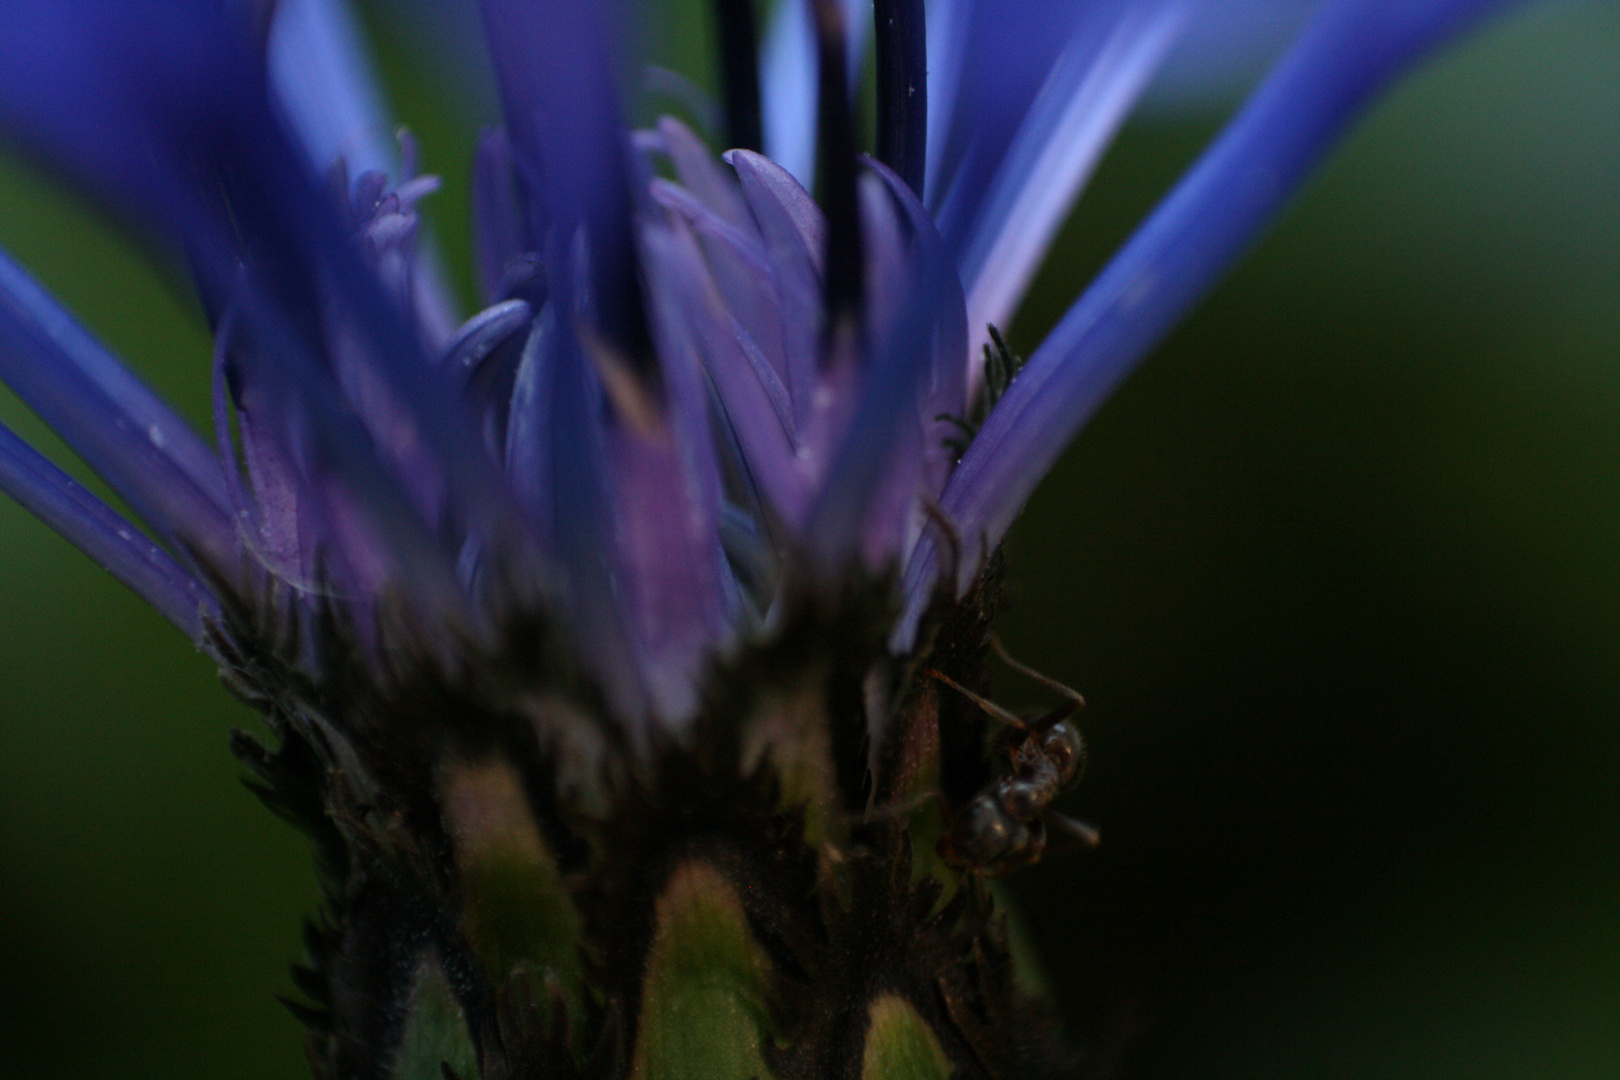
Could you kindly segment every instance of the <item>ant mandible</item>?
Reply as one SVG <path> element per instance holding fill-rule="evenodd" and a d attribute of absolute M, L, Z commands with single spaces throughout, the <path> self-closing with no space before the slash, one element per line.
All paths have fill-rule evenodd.
<path fill-rule="evenodd" d="M 1093 848 L 1101 841 L 1096 828 L 1049 810 L 1050 801 L 1083 772 L 1086 756 L 1084 740 L 1068 721 L 1085 706 L 1078 692 L 1015 661 L 993 634 L 989 640 L 1004 663 L 1068 700 L 1046 713 L 1025 719 L 975 693 L 939 671 L 927 668 L 925 674 L 961 693 L 992 718 L 1008 726 L 1015 735 L 1007 748 L 1012 769 L 976 795 L 954 819 L 936 847 L 939 856 L 955 870 L 987 876 L 1001 876 L 1038 860 L 1045 847 L 1047 818 Z"/>

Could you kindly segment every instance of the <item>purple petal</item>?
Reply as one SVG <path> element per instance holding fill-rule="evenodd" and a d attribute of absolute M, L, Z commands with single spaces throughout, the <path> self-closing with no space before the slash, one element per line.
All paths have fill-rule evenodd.
<path fill-rule="evenodd" d="M 858 188 L 864 264 L 863 279 L 865 284 L 864 309 L 871 333 L 879 337 L 899 314 L 907 289 L 908 228 L 887 185 L 871 170 L 859 176 Z M 889 170 L 889 175 L 899 181 L 898 175 Z"/>
<path fill-rule="evenodd" d="M 233 360 L 234 317 L 228 311 L 216 334 L 211 380 L 216 440 L 240 541 L 270 574 L 305 588 L 314 588 L 316 571 L 315 558 L 323 540 L 318 519 L 308 511 L 308 495 L 300 478 L 297 451 L 308 441 L 289 431 L 293 417 L 279 415 L 275 390 L 262 385 Z M 232 416 L 241 445 L 240 456 L 232 436 Z M 243 483 L 238 458 L 247 466 L 247 482 Z"/>
<path fill-rule="evenodd" d="M 633 732 L 641 732 L 651 705 L 614 581 L 615 540 L 609 494 L 609 458 L 604 394 L 576 333 L 557 317 L 560 301 L 553 301 L 537 317 L 517 372 L 507 432 L 507 472 L 512 487 L 535 521 L 544 555 L 557 566 L 551 602 L 568 617 L 574 651 L 591 666 L 620 716 L 630 718 Z"/>
<path fill-rule="evenodd" d="M 791 520 L 799 520 L 807 507 L 808 481 L 796 464 L 791 402 L 770 364 L 727 311 L 709 275 L 696 240 L 689 231 L 674 228 L 665 244 L 649 252 L 653 276 L 668 292 L 667 306 L 660 307 L 660 318 L 672 324 L 678 322 L 702 359 L 718 396 L 723 417 L 740 446 L 752 481 L 775 512 Z"/>
<path fill-rule="evenodd" d="M 683 720 L 694 710 L 699 668 L 722 643 L 727 614 L 723 582 L 726 572 L 718 535 L 718 494 L 693 491 L 690 473 L 668 447 L 633 432 L 619 432 L 611 442 L 610 464 L 615 495 L 613 509 L 613 557 L 625 627 L 633 642 L 638 670 L 653 713 L 665 724 Z"/>
<path fill-rule="evenodd" d="M 946 341 L 960 344 L 961 295 L 955 269 L 935 231 L 918 230 L 901 272 L 907 288 L 887 326 L 874 326 L 877 343 L 860 388 L 860 401 L 836 454 L 805 533 L 823 570 L 840 571 L 858 554 L 871 566 L 879 566 L 897 556 L 922 481 L 922 433 L 918 430 L 917 405 L 930 391 L 930 376 L 938 362 L 937 344 Z M 870 163 L 890 188 L 906 188 L 899 178 L 876 163 Z"/>
<path fill-rule="evenodd" d="M 957 588 L 976 563 L 980 538 L 995 544 L 1063 447 L 1143 354 L 1160 339 L 1245 248 L 1365 106 L 1408 63 L 1500 5 L 1499 0 L 1330 0 L 1297 44 L 1218 139 L 1078 301 L 1034 355 L 983 426 L 948 485 L 940 504 L 966 543 Z M 939 557 L 932 541 L 921 543 L 905 574 L 909 609 L 893 640 L 898 647 L 907 645 L 932 588 Z"/>
<path fill-rule="evenodd" d="M 963 291 L 954 275 L 944 282 L 945 292 L 938 311 L 933 344 L 933 360 L 924 392 L 919 396 L 916 421 L 922 459 L 923 486 L 930 498 L 937 496 L 955 465 L 955 455 L 946 442 L 960 432 L 940 416 L 965 417 L 968 411 L 967 370 L 961 359 L 966 353 L 968 337 Z M 931 250 L 946 252 L 945 243 L 917 196 L 889 170 L 868 162 L 902 211 L 913 233 L 922 237 Z"/>
<path fill-rule="evenodd" d="M 205 617 L 217 614 L 217 602 L 188 574 L 178 566 L 169 555 L 56 466 L 28 446 L 9 429 L 0 424 L 0 489 L 50 526 L 132 590 L 200 646 L 206 641 Z"/>
<path fill-rule="evenodd" d="M 750 215 L 748 231 L 733 227 L 687 191 L 660 179 L 652 183 L 653 200 L 683 218 L 698 234 L 709 271 L 729 313 L 746 339 L 745 350 L 765 363 L 769 370 L 761 376 L 791 438 L 797 425 L 791 397 L 786 386 L 789 371 L 784 330 L 784 318 L 776 274 Z M 801 328 L 806 320 L 788 318 L 787 328 Z"/>
<path fill-rule="evenodd" d="M 822 311 L 822 260 L 825 249 L 826 228 L 818 208 L 805 190 L 787 172 L 767 159 L 747 151 L 734 151 L 725 155 L 741 179 L 742 191 L 764 238 L 778 293 L 788 389 L 794 404 L 796 425 L 802 427 L 806 423 L 819 376 Z"/>
<path fill-rule="evenodd" d="M 700 666 L 725 642 L 736 595 L 720 541 L 720 489 L 708 397 L 700 364 L 698 344 L 690 334 L 679 284 L 662 275 L 653 279 L 654 332 L 658 342 L 665 401 L 662 422 L 644 426 L 621 421 L 611 433 L 615 498 L 615 527 L 628 624 L 640 648 L 643 672 L 656 710 L 665 721 L 681 719 L 692 713 Z M 674 265 L 678 241 L 672 229 L 649 227 L 642 234 L 649 264 Z"/>
<path fill-rule="evenodd" d="M 671 117 L 664 117 L 659 120 L 658 128 L 680 184 L 722 220 L 733 227 L 748 231 L 755 230 L 753 218 L 741 195 L 738 182 L 734 175 L 729 175 L 702 141 L 688 127 Z"/>
<path fill-rule="evenodd" d="M 750 151 L 728 151 L 723 157 L 737 172 L 744 196 L 771 251 L 797 261 L 808 259 L 817 278 L 823 273 L 822 258 L 826 244 L 826 226 L 822 213 L 809 193 L 793 176 L 772 160 Z"/>
<path fill-rule="evenodd" d="M 256 489 L 258 519 L 273 529 L 263 540 L 308 574 L 317 553 L 335 553 L 354 573 L 339 585 L 370 593 L 384 580 L 429 621 L 472 633 L 484 629 L 457 579 L 452 543 L 438 535 L 435 516 L 424 513 L 424 492 L 447 486 L 441 469 L 430 477 L 400 478 L 394 466 L 409 455 L 410 425 L 390 430 L 395 443 L 382 446 L 349 404 L 332 370 L 311 352 L 306 338 L 281 315 L 274 300 L 264 297 L 244 274 L 220 327 L 231 350 L 230 383 Z M 509 528 L 482 534 L 507 540 Z M 302 573 L 292 584 L 306 587 Z"/>

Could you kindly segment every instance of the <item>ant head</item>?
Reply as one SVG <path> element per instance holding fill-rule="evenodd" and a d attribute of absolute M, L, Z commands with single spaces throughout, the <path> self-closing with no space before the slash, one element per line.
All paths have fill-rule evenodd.
<path fill-rule="evenodd" d="M 1083 739 L 1077 730 L 1066 723 L 1056 723 L 1041 734 L 1040 748 L 1042 753 L 1058 770 L 1062 784 L 1067 785 L 1078 775 L 1085 763 L 1086 751 Z"/>

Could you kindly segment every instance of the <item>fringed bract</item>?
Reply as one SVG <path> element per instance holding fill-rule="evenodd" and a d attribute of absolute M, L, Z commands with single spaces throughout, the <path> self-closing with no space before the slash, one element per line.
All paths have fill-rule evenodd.
<path fill-rule="evenodd" d="M 263 800 L 314 840 L 324 908 L 307 926 L 305 962 L 293 971 L 312 1064 L 324 1080 L 524 1080 L 543 1077 L 613 1080 L 926 1077 L 1029 1078 L 1062 1074 L 1072 1062 L 1043 1007 L 1017 989 L 1004 921 L 981 879 L 952 874 L 931 854 L 943 819 L 938 804 L 957 805 L 986 779 L 983 720 L 891 656 L 871 628 L 888 625 L 886 582 L 831 598 L 804 596 L 783 611 L 777 630 L 717 665 L 707 678 L 702 707 L 686 727 L 631 747 L 587 682 L 534 624 L 506 638 L 544 661 L 525 669 L 510 657 L 451 672 L 432 656 L 396 644 L 384 673 L 340 626 L 323 627 L 319 679 L 298 675 L 296 636 L 253 623 L 271 604 L 242 604 L 216 634 L 234 691 L 263 710 L 278 741 L 272 751 L 242 732 L 233 742 Z M 931 649 L 917 663 L 982 687 L 997 566 L 974 593 L 932 622 Z M 255 653 L 243 641 L 281 643 Z"/>

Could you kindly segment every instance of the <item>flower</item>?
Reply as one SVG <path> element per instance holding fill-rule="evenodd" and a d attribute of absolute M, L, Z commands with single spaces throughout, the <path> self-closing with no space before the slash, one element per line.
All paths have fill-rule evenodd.
<path fill-rule="evenodd" d="M 553 801 L 593 785 L 556 763 L 614 761 L 616 752 L 569 743 L 624 740 L 643 762 L 690 728 L 697 746 L 730 705 L 758 729 L 742 760 L 768 760 L 811 835 L 838 852 L 853 829 L 838 820 L 864 781 L 795 773 L 809 731 L 870 746 L 873 772 L 920 695 L 949 710 L 912 661 L 938 652 L 1020 505 L 1083 420 L 1242 248 L 1374 92 L 1408 62 L 1491 4 L 1329 2 L 1237 119 L 1008 384 L 981 385 L 979 337 L 1007 320 L 1080 182 L 1176 37 L 1191 5 L 1172 1 L 1038 6 L 1015 17 L 974 5 L 878 5 L 878 161 L 857 160 L 842 9 L 812 4 L 818 206 L 789 170 L 745 146 L 719 160 L 675 120 L 629 137 L 622 123 L 610 17 L 585 2 L 483 5 L 506 124 L 480 145 L 476 194 L 486 309 L 452 332 L 416 229 L 426 179 L 365 169 L 389 153 L 348 133 L 370 131 L 363 89 L 321 4 L 283 3 L 260 49 L 227 5 L 21 2 L 0 16 L 0 69 L 0 118 L 15 137 L 160 237 L 186 265 L 215 330 L 216 446 L 197 438 L 11 263 L 0 263 L 0 375 L 86 459 L 151 529 L 144 535 L 9 434 L 0 431 L 0 484 L 119 576 L 221 662 L 235 690 L 273 715 L 286 741 L 276 755 L 243 745 L 280 808 L 316 831 L 337 883 L 352 887 L 357 860 L 398 871 L 411 857 L 357 811 L 396 805 L 407 822 L 425 790 L 448 824 L 461 900 L 473 911 L 487 860 L 517 860 L 549 896 L 576 807 L 539 812 L 540 829 L 513 808 L 538 796 L 486 761 L 513 714 L 539 742 L 514 758 L 550 764 Z M 692 894 L 730 896 L 708 864 L 684 863 L 660 881 L 569 895 L 641 898 L 656 943 Z M 702 801 L 674 767 L 640 793 L 611 783 L 577 798 L 634 835 L 633 802 L 695 815 Z M 823 688 L 866 727 L 829 735 L 826 699 L 806 729 L 788 702 L 761 706 L 797 663 L 816 669 Z M 314 950 L 328 1013 L 342 1014 L 338 980 L 366 905 L 333 885 L 334 939 Z M 729 129 L 745 144 L 768 116 L 752 86 L 750 33 L 725 49 Z M 474 919 L 435 955 L 446 975 L 469 950 L 501 994 L 511 946 Z M 576 964 L 526 953 L 579 1014 Z M 902 744 L 886 796 L 905 796 L 920 765 Z M 372 1044 L 327 1017 L 335 1061 Z M 319 758 L 329 786 L 310 794 L 298 753 Z M 720 3 L 723 27 L 746 22 L 749 5 Z M 835 772 L 858 754 L 835 745 L 824 758 Z M 686 850 L 661 836 L 630 850 Z M 870 1018 L 901 1015 L 879 997 Z"/>

